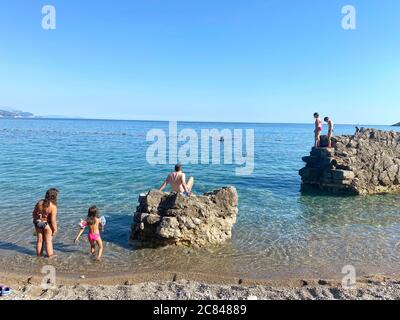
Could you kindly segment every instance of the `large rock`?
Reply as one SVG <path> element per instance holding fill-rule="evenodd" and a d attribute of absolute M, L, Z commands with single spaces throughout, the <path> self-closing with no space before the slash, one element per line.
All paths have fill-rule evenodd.
<path fill-rule="evenodd" d="M 333 137 L 332 142 L 332 148 L 313 148 L 309 156 L 303 157 L 303 161 L 306 162 L 306 166 L 298 172 L 302 178 L 302 190 L 322 190 L 334 193 L 357 194 L 370 194 L 396 192 L 400 192 L 400 133 L 361 128 L 357 130 L 354 135 Z"/>
<path fill-rule="evenodd" d="M 233 226 L 236 221 L 238 210 L 238 196 L 235 187 L 226 187 L 205 194 L 201 196 L 192 195 L 188 197 L 175 193 L 166 193 L 155 190 L 151 190 L 145 195 L 139 197 L 139 205 L 133 219 L 131 230 L 131 240 L 134 240 L 159 245 L 180 244 L 201 246 L 219 244 L 224 242 L 231 238 L 231 231 Z"/>

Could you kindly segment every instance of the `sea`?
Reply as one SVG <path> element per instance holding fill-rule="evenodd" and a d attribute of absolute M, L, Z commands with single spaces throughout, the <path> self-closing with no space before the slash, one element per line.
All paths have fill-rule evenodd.
<path fill-rule="evenodd" d="M 220 163 L 207 163 L 200 161 L 183 165 L 186 175 L 195 177 L 194 194 L 200 194 L 225 186 L 235 186 L 239 195 L 239 209 L 238 218 L 232 232 L 232 239 L 223 245 L 198 248 L 176 246 L 160 248 L 144 247 L 129 241 L 132 218 L 138 204 L 138 196 L 153 188 L 158 189 L 175 164 L 167 158 L 166 163 L 159 164 L 149 161 L 148 150 L 155 142 L 148 139 L 151 132 L 165 132 L 166 141 L 172 139 L 169 122 L 54 119 L 0 119 L 0 270 L 18 273 L 37 272 L 50 261 L 35 256 L 35 239 L 31 216 L 35 203 L 43 198 L 47 189 L 53 187 L 59 189 L 58 220 L 59 232 L 53 240 L 58 257 L 51 261 L 59 273 L 107 275 L 147 273 L 165 271 L 264 279 L 315 277 L 341 278 L 351 265 L 358 275 L 377 274 L 399 274 L 400 268 L 400 195 L 338 196 L 323 194 L 302 194 L 300 190 L 301 180 L 298 172 L 304 165 L 301 158 L 309 154 L 313 141 L 313 124 L 202 123 L 190 122 L 177 122 L 178 133 L 186 128 L 200 136 L 203 129 L 243 132 L 243 155 L 252 155 L 246 148 L 246 129 L 253 133 L 254 167 L 246 176 L 237 173 L 238 164 L 221 159 Z M 73 240 L 79 228 L 78 224 L 92 204 L 98 206 L 108 221 L 102 236 L 105 244 L 103 261 L 97 262 L 89 255 L 89 247 L 85 237 L 76 245 Z M 354 134 L 355 125 L 336 125 L 335 134 Z M 400 130 L 390 126 L 367 126 L 383 130 Z M 198 151 L 207 148 L 198 138 Z M 185 143 L 179 141 L 178 148 Z"/>

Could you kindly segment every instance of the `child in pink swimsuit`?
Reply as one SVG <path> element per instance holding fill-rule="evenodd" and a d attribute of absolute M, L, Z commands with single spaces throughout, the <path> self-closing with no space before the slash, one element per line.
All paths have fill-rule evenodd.
<path fill-rule="evenodd" d="M 99 249 L 96 260 L 98 261 L 101 259 L 103 251 L 103 245 L 100 233 L 100 229 L 102 231 L 104 226 L 101 222 L 99 210 L 96 206 L 91 206 L 88 211 L 88 215 L 86 219 L 81 221 L 80 226 L 80 230 L 77 235 L 74 241 L 76 244 L 87 226 L 89 229 L 88 238 L 90 245 L 90 253 L 94 256 L 96 249 L 96 243 Z"/>

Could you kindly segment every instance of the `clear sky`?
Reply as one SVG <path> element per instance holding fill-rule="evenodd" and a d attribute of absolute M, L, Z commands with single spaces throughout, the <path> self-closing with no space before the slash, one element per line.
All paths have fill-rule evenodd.
<path fill-rule="evenodd" d="M 166 120 L 271 122 L 311 122 L 314 110 L 324 115 L 331 115 L 337 123 L 370 124 L 391 124 L 400 120 L 400 1 L 396 0 L 115 0 L 45 0 L 0 0 L 0 105 L 33 112 L 38 115 L 57 115 L 96 118 Z M 46 31 L 41 28 L 42 6 L 47 4 L 55 5 L 57 12 L 57 30 Z M 351 3 L 357 10 L 357 30 L 346 30 L 341 27 L 341 7 Z"/>

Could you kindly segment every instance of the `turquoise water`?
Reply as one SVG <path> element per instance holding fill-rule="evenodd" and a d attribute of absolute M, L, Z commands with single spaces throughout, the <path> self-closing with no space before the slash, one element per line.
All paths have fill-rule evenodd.
<path fill-rule="evenodd" d="M 30 217 L 34 205 L 49 187 L 56 187 L 61 191 L 59 199 L 59 233 L 54 241 L 59 257 L 52 262 L 60 272 L 90 273 L 141 272 L 158 270 L 183 271 L 264 278 L 315 276 L 341 277 L 342 266 L 350 264 L 355 266 L 358 274 L 383 272 L 397 274 L 400 270 L 400 199 L 400 195 L 383 195 L 364 197 L 338 197 L 322 195 L 301 195 L 298 171 L 303 165 L 301 157 L 308 154 L 313 140 L 312 125 L 201 123 L 179 123 L 179 129 L 192 128 L 199 132 L 202 128 L 255 129 L 255 170 L 251 176 L 240 177 L 235 175 L 235 165 L 187 165 L 185 171 L 196 178 L 194 193 L 201 193 L 226 185 L 234 185 L 238 189 L 240 200 L 239 216 L 231 242 L 221 246 L 205 249 L 173 248 L 153 249 L 141 249 L 128 243 L 131 219 L 136 207 L 138 195 L 152 188 L 157 188 L 171 169 L 171 165 L 150 166 L 146 160 L 146 133 L 153 128 L 168 130 L 168 123 L 158 122 L 76 120 L 2 120 L 0 124 L 0 269 L 19 271 L 28 269 L 37 270 L 48 260 L 35 258 L 33 230 Z M 87 255 L 88 249 L 85 239 L 77 246 L 72 243 L 79 219 L 84 217 L 88 207 L 95 203 L 108 218 L 105 235 L 105 259 L 98 264 Z M 336 127 L 336 134 L 352 134 L 355 126 L 343 126 Z M 393 130 L 390 126 L 378 129 Z"/>

